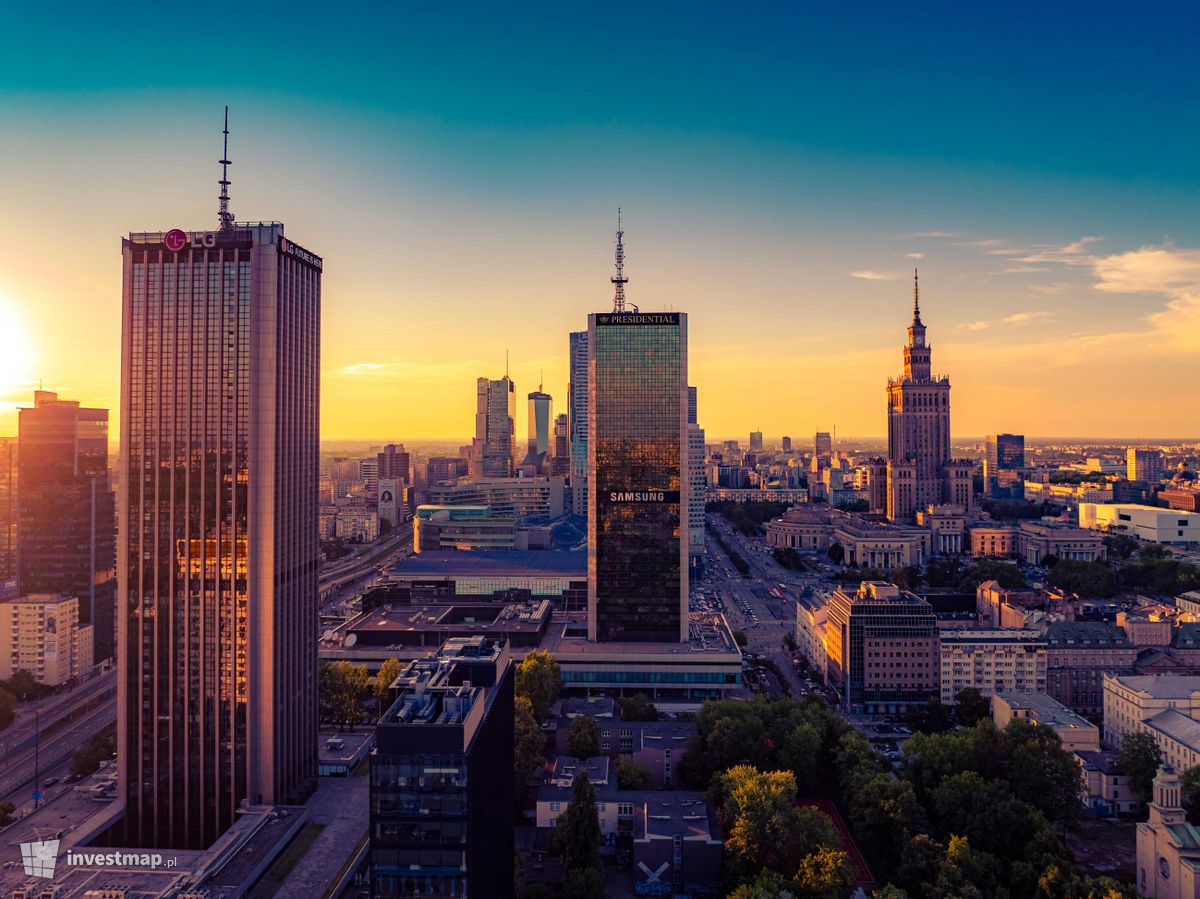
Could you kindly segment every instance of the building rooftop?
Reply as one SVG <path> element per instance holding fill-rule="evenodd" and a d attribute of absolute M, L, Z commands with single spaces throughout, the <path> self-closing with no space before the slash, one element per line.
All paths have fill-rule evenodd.
<path fill-rule="evenodd" d="M 1005 692 L 996 695 L 1015 712 L 1020 711 L 1027 712 L 1025 716 L 1038 723 L 1060 728 L 1074 728 L 1096 730 L 1096 725 L 1045 693 L 1011 693 Z"/>
<path fill-rule="evenodd" d="M 423 552 L 400 561 L 389 572 L 391 578 L 398 580 L 475 577 L 549 577 L 587 579 L 587 551 L 563 550 L 495 550 L 445 551 L 432 550 Z"/>
<path fill-rule="evenodd" d="M 1147 726 L 1184 745 L 1193 750 L 1200 750 L 1200 722 L 1174 709 L 1167 709 L 1155 715 L 1144 722 Z"/>
<path fill-rule="evenodd" d="M 363 614 L 338 628 L 330 642 L 342 641 L 347 647 L 388 645 L 394 636 L 396 643 L 411 643 L 401 638 L 403 634 L 429 633 L 440 644 L 443 640 L 470 633 L 506 635 L 537 634 L 546 626 L 551 614 L 551 602 L 543 599 L 532 599 L 501 604 L 464 602 L 385 605 Z"/>
<path fill-rule="evenodd" d="M 550 765 L 548 775 L 552 783 L 561 786 L 568 786 L 573 784 L 575 777 L 582 771 L 586 772 L 589 781 L 594 785 L 598 786 L 609 783 L 610 777 L 610 758 L 606 755 L 600 755 L 585 759 L 582 759 L 567 755 L 557 755 Z"/>
<path fill-rule="evenodd" d="M 1106 622 L 1078 621 L 1056 621 L 1048 623 L 1046 631 L 1046 641 L 1049 646 L 1055 648 L 1133 648 L 1131 642 L 1123 629 Z"/>
<path fill-rule="evenodd" d="M 1076 750 L 1073 754 L 1080 760 L 1084 767 L 1093 769 L 1107 775 L 1118 775 L 1122 773 L 1117 763 L 1118 755 L 1117 751 L 1103 750 Z"/>
<path fill-rule="evenodd" d="M 1147 694 L 1151 699 L 1190 699 L 1194 693 L 1200 692 L 1200 676 L 1188 675 L 1132 675 L 1120 676 L 1106 675 L 1106 678 L 1117 682 L 1128 689 Z"/>
<path fill-rule="evenodd" d="M 1044 645 L 1046 641 L 1044 636 L 1037 630 L 1025 628 L 991 628 L 987 629 L 948 629 L 942 632 L 941 643 L 1018 643 L 1034 645 Z"/>
<path fill-rule="evenodd" d="M 1171 644 L 1175 649 L 1200 649 L 1200 622 L 1185 622 L 1178 627 Z"/>
<path fill-rule="evenodd" d="M 740 657 L 740 653 L 727 622 L 720 613 L 689 612 L 689 640 L 685 642 L 588 642 L 585 613 L 556 614 L 547 630 L 539 648 L 551 652 L 561 661 L 575 659 L 601 660 L 606 656 L 627 659 L 642 657 L 664 657 L 729 656 Z"/>

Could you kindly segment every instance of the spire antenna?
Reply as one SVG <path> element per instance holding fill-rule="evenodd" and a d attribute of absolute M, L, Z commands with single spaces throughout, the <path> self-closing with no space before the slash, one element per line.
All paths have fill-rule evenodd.
<path fill-rule="evenodd" d="M 614 312 L 620 313 L 625 311 L 625 295 L 624 288 L 629 279 L 624 274 L 624 260 L 623 237 L 621 209 L 618 207 L 618 227 L 616 233 L 615 268 L 615 274 L 610 280 L 615 285 L 614 306 Z"/>
<path fill-rule="evenodd" d="M 219 229 L 222 231 L 233 230 L 236 216 L 229 210 L 229 197 L 228 188 L 230 184 L 227 171 L 228 167 L 231 163 L 228 157 L 228 138 L 229 134 L 228 123 L 228 106 L 225 107 L 223 158 L 219 162 L 222 166 L 222 177 L 219 183 L 221 189 L 219 197 Z"/>
<path fill-rule="evenodd" d="M 914 321 L 919 320 L 920 316 L 919 301 L 919 289 L 918 270 L 915 266 L 914 271 Z"/>

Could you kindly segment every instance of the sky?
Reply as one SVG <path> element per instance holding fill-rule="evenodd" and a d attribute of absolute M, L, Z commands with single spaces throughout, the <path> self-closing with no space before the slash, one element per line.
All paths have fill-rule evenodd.
<path fill-rule="evenodd" d="M 89 405 L 118 407 L 120 356 L 120 238 L 129 231 L 214 228 L 223 105 L 230 105 L 231 206 L 240 220 L 283 220 L 290 238 L 323 256 L 322 436 L 329 439 L 468 438 L 473 428 L 475 378 L 504 374 L 506 350 L 519 398 L 542 384 L 566 412 L 568 331 L 585 328 L 587 312 L 610 310 L 615 210 L 623 208 L 629 300 L 641 309 L 689 312 L 689 381 L 698 387 L 700 422 L 710 437 L 808 435 L 818 429 L 867 438 L 885 433 L 885 379 L 898 373 L 912 301 L 912 267 L 920 266 L 922 308 L 937 371 L 952 377 L 952 430 L 956 439 L 1007 430 L 1032 436 L 1162 438 L 1200 435 L 1200 166 L 1199 10 L 1192 4 L 929 4 L 637 3 L 396 4 L 381 10 L 300 3 L 221 6 L 122 4 L 0 7 L 0 165 L 6 176 L 0 208 L 0 434 L 16 432 L 16 412 L 38 384 Z"/>

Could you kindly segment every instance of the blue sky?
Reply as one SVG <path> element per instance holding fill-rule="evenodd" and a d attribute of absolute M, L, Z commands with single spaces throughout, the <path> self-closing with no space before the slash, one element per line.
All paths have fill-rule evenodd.
<path fill-rule="evenodd" d="M 555 397 L 565 396 L 566 332 L 608 301 L 614 207 L 626 208 L 630 294 L 643 309 L 668 305 L 692 312 L 692 368 L 710 434 L 801 433 L 838 424 L 843 434 L 882 434 L 882 382 L 898 368 L 912 265 L 920 263 L 935 364 L 955 377 L 955 434 L 1003 430 L 1143 436 L 1187 434 L 1177 402 L 1144 402 L 1196 351 L 1200 280 L 1197 164 L 1200 13 L 1190 4 L 925 4 L 856 4 L 821 10 L 790 4 L 402 5 L 370 12 L 304 4 L 219 9 L 178 3 L 0 12 L 0 163 L 15 176 L 0 228 L 14 264 L 0 266 L 0 300 L 28 335 L 33 357 L 0 386 L 11 406 L 35 376 L 91 402 L 115 404 L 119 289 L 115 241 L 127 229 L 203 226 L 214 214 L 220 107 L 231 105 L 234 211 L 243 218 L 281 218 L 295 238 L 325 255 L 325 434 L 332 437 L 466 436 L 475 375 L 499 373 L 507 346 L 519 390 L 533 389 L 540 370 Z M 1127 373 L 1127 393 L 1092 391 L 1099 359 Z M 73 247 L 69 272 L 44 251 L 48 231 Z M 1185 400 L 1184 419 L 1200 421 L 1198 401 Z"/>

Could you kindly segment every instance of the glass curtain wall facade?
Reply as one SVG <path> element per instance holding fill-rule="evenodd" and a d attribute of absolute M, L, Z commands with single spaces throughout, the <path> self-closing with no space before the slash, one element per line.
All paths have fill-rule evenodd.
<path fill-rule="evenodd" d="M 116 533 L 113 498 L 108 469 L 108 409 L 82 408 L 78 402 L 59 399 L 54 392 L 36 390 L 34 407 L 20 409 L 17 490 L 17 554 L 19 590 L 24 594 L 65 593 L 80 599 L 80 622 L 93 624 L 95 660 L 111 659 L 114 651 L 115 551 Z"/>
<path fill-rule="evenodd" d="M 687 640 L 688 545 L 687 496 L 688 415 L 686 313 L 604 313 L 589 315 L 589 523 L 588 552 L 589 592 L 589 639 L 601 641 L 676 642 Z"/>
<path fill-rule="evenodd" d="M 4 587 L 4 582 L 15 579 L 17 574 L 17 525 L 18 521 L 17 498 L 17 476 L 18 442 L 16 438 L 6 437 L 0 439 L 0 589 Z"/>
<path fill-rule="evenodd" d="M 582 517 L 587 515 L 588 456 L 588 372 L 589 360 L 587 331 L 569 333 L 569 351 L 570 383 L 568 389 L 568 415 L 570 466 L 570 481 L 572 493 L 572 513 Z"/>
<path fill-rule="evenodd" d="M 239 804 L 301 802 L 316 784 L 316 609 L 320 288 L 321 260 L 283 238 L 283 225 L 273 223 L 166 239 L 182 232 L 132 234 L 124 243 L 121 490 L 118 747 L 126 806 L 122 840 L 131 846 L 205 848 L 233 823 Z"/>

